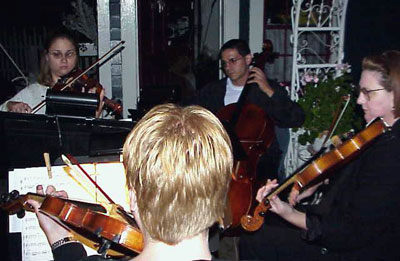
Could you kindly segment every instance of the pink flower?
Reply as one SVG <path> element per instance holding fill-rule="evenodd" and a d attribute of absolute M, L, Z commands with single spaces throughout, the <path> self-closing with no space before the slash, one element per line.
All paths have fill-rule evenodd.
<path fill-rule="evenodd" d="M 307 85 L 305 84 L 309 83 L 313 82 L 314 77 L 313 74 L 312 74 L 308 72 L 307 72 L 305 73 L 304 73 L 300 81 L 301 81 L 302 85 Z"/>
<path fill-rule="evenodd" d="M 312 82 L 313 80 L 313 76 L 312 75 L 307 73 L 304 78 L 305 82 L 308 83 Z"/>
<path fill-rule="evenodd" d="M 343 63 L 345 64 L 339 64 L 336 66 L 336 70 L 344 73 L 348 72 L 349 74 L 351 71 L 351 66 L 347 63 Z"/>

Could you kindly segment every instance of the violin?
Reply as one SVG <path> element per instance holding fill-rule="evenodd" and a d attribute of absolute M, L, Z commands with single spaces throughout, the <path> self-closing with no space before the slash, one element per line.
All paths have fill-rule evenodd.
<path fill-rule="evenodd" d="M 271 208 L 270 202 L 271 198 L 277 195 L 289 186 L 293 184 L 292 189 L 299 191 L 304 189 L 325 179 L 327 174 L 349 162 L 351 160 L 372 143 L 373 141 L 387 130 L 387 126 L 381 118 L 372 123 L 366 128 L 351 138 L 332 150 L 323 154 L 289 177 L 285 181 L 264 197 L 255 210 L 253 216 L 249 215 L 244 215 L 241 219 L 241 226 L 247 231 L 257 231 L 263 224 L 266 211 Z"/>
<path fill-rule="evenodd" d="M 87 93 L 94 88 L 96 91 L 95 93 L 99 95 L 102 91 L 103 87 L 97 80 L 93 78 L 89 78 L 86 74 L 82 73 L 82 70 L 77 68 L 72 71 L 67 75 L 62 77 L 52 88 L 52 90 L 59 91 L 70 91 L 76 93 Z M 103 98 L 104 106 L 105 110 L 112 115 L 120 116 L 122 112 L 122 105 L 119 103 L 104 96 Z M 74 79 L 73 83 L 70 84 L 68 83 Z"/>
<path fill-rule="evenodd" d="M 104 256 L 120 257 L 123 256 L 135 256 L 143 250 L 144 243 L 142 234 L 133 216 L 125 211 L 122 207 L 116 204 L 96 204 L 46 195 L 42 195 L 34 193 L 28 193 L 24 195 L 19 195 L 18 191 L 14 190 L 8 194 L 2 194 L 0 207 L 9 212 L 10 215 L 15 214 L 20 218 L 24 217 L 25 211 L 34 212 L 34 208 L 27 203 L 27 199 L 32 199 L 41 203 L 40 212 L 50 217 L 71 231 L 76 239 L 96 250 L 100 254 Z"/>

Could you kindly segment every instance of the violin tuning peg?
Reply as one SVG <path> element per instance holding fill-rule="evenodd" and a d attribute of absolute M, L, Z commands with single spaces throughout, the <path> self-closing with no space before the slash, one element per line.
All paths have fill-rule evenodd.
<path fill-rule="evenodd" d="M 23 209 L 22 209 L 17 212 L 17 216 L 20 220 L 21 219 L 25 216 L 25 210 Z"/>
<path fill-rule="evenodd" d="M 259 212 L 259 214 L 261 217 L 265 217 L 266 213 L 264 212 Z"/>
<path fill-rule="evenodd" d="M 10 195 L 11 199 L 17 199 L 19 196 L 19 192 L 16 190 L 14 190 L 10 192 Z"/>
<path fill-rule="evenodd" d="M 0 198 L 1 202 L 2 203 L 6 203 L 10 201 L 10 194 L 8 193 L 3 193 Z"/>

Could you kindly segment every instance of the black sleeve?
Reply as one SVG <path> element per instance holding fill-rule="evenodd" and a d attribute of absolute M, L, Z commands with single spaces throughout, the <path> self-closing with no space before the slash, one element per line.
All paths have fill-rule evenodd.
<path fill-rule="evenodd" d="M 54 261 L 113 261 L 117 260 L 124 261 L 131 260 L 132 257 L 126 256 L 122 258 L 113 259 L 109 257 L 104 257 L 100 255 L 95 255 L 87 256 L 87 253 L 82 244 L 78 242 L 71 242 L 73 243 L 64 244 L 52 251 L 53 255 Z"/>
<path fill-rule="evenodd" d="M 329 248 L 340 250 L 348 250 L 363 247 L 371 243 L 384 246 L 398 242 L 398 221 L 400 217 L 400 199 L 398 196 L 398 189 L 400 186 L 400 175 L 397 174 L 400 167 L 400 144 L 399 139 L 393 139 L 379 144 L 375 144 L 371 153 L 365 152 L 360 159 L 360 166 L 357 171 L 350 174 L 341 185 L 336 196 L 331 200 L 329 211 L 325 212 L 315 211 L 315 210 L 308 212 L 306 221 L 308 230 L 305 237 L 310 240 L 315 240 Z"/>
<path fill-rule="evenodd" d="M 81 243 L 77 242 L 72 242 L 60 246 L 55 249 L 52 251 L 53 255 L 55 261 L 65 261 L 84 260 L 87 256 L 87 255 L 86 251 Z"/>
<path fill-rule="evenodd" d="M 270 97 L 261 91 L 257 85 L 251 87 L 255 90 L 252 93 L 250 99 L 257 105 L 262 107 L 265 111 L 274 121 L 277 126 L 283 128 L 288 128 L 301 127 L 304 122 L 305 118 L 305 114 L 303 109 L 295 102 L 291 100 L 286 91 L 284 87 L 279 85 L 276 81 L 269 80 L 269 83 L 272 89 L 274 89 L 274 94 Z"/>

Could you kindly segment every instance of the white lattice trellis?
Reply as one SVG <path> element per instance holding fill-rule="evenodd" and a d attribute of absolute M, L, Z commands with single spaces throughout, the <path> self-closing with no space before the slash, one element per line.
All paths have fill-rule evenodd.
<path fill-rule="evenodd" d="M 309 72 L 319 73 L 334 70 L 337 65 L 342 63 L 343 56 L 344 38 L 345 19 L 348 0 L 293 0 L 293 5 L 291 13 L 292 23 L 292 31 L 291 42 L 293 45 L 293 54 L 292 75 L 290 95 L 292 100 L 297 101 L 299 90 L 301 86 L 300 79 L 304 73 Z M 290 141 L 288 150 L 285 161 L 286 171 L 287 175 L 292 173 L 304 162 L 299 155 L 303 148 L 301 148 L 297 141 L 301 130 L 297 132 L 290 131 Z"/>

